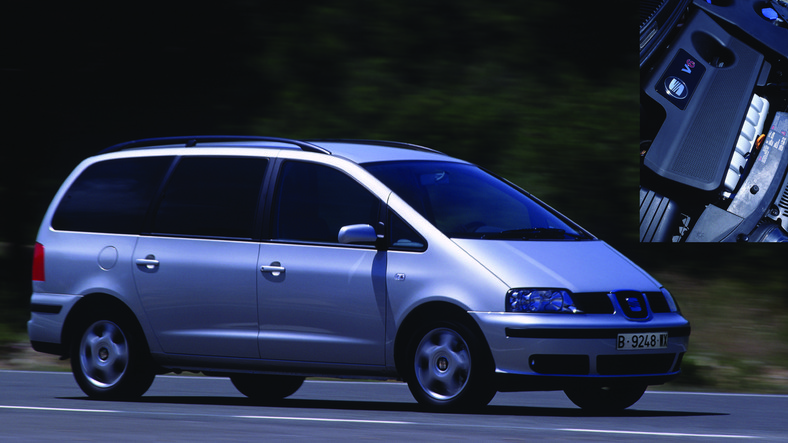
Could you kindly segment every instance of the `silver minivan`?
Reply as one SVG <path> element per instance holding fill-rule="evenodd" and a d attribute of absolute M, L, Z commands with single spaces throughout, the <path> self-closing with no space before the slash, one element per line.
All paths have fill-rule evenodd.
<path fill-rule="evenodd" d="M 356 140 L 295 140 L 265 137 L 204 136 L 141 140 L 117 145 L 83 161 L 64 182 L 43 219 L 35 247 L 29 337 L 35 350 L 70 357 L 75 380 L 87 395 L 108 400 L 144 395 L 157 374 L 186 371 L 229 377 L 242 394 L 261 401 L 277 401 L 294 393 L 309 375 L 404 380 L 418 402 L 438 410 L 485 406 L 498 391 L 561 390 L 579 407 L 600 411 L 623 409 L 635 403 L 647 388 L 678 376 L 691 329 L 668 290 L 614 249 L 523 190 L 477 166 L 430 149 L 405 143 Z"/>

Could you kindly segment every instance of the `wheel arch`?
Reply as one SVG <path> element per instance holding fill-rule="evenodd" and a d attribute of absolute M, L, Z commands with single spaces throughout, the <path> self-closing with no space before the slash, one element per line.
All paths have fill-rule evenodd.
<path fill-rule="evenodd" d="M 429 322 L 446 320 L 459 322 L 471 330 L 476 337 L 490 362 L 494 365 L 493 357 L 486 339 L 480 327 L 467 311 L 457 305 L 443 301 L 431 301 L 414 308 L 405 318 L 397 330 L 394 345 L 394 353 L 395 367 L 400 377 L 404 377 L 409 372 L 404 369 L 404 365 L 408 363 L 408 351 L 415 334 Z"/>
<path fill-rule="evenodd" d="M 72 341 L 78 339 L 77 334 L 81 333 L 82 328 L 87 327 L 86 323 L 103 314 L 109 316 L 117 316 L 128 322 L 146 354 L 150 356 L 150 349 L 147 338 L 134 312 L 121 300 L 111 295 L 103 293 L 93 293 L 84 296 L 74 305 L 64 323 L 62 334 L 62 348 L 64 353 L 63 357 L 71 357 Z"/>

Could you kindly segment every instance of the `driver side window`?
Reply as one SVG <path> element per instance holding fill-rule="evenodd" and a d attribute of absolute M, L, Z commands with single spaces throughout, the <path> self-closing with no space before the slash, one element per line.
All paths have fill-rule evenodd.
<path fill-rule="evenodd" d="M 329 243 L 337 243 L 340 228 L 347 225 L 362 224 L 377 225 L 380 208 L 380 201 L 364 187 L 341 171 L 319 164 L 295 161 L 287 161 L 282 167 L 274 203 L 273 239 Z"/>

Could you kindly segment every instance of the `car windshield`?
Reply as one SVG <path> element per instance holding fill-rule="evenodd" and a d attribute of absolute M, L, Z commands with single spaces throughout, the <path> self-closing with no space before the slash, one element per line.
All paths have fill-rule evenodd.
<path fill-rule="evenodd" d="M 449 162 L 404 161 L 365 164 L 364 167 L 446 235 L 453 238 L 528 240 L 575 240 L 592 238 L 585 231 L 531 198 L 528 194 L 474 165 Z"/>

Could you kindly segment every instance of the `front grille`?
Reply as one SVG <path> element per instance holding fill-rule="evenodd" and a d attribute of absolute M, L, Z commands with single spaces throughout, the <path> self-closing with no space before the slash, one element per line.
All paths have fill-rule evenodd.
<path fill-rule="evenodd" d="M 619 291 L 614 295 L 625 294 L 624 298 L 618 300 L 626 315 L 631 318 L 647 318 L 646 305 L 643 298 L 644 295 L 653 313 L 669 313 L 670 309 L 664 296 L 661 292 L 647 292 L 642 294 L 634 291 Z M 583 313 L 588 314 L 611 314 L 615 313 L 615 308 L 610 297 L 610 293 L 600 292 L 589 293 L 573 293 L 571 296 L 575 306 Z M 641 313 L 633 313 L 626 303 L 626 297 L 631 297 L 633 294 L 638 294 L 642 309 Z"/>
<path fill-rule="evenodd" d="M 581 311 L 588 314 L 610 314 L 614 313 L 614 308 L 609 296 L 607 293 L 573 293 L 571 296 L 575 306 Z"/>
<path fill-rule="evenodd" d="M 601 375 L 628 375 L 659 374 L 671 372 L 675 358 L 675 354 L 669 354 L 624 355 L 603 355 L 597 357 L 597 372 Z"/>
<path fill-rule="evenodd" d="M 670 308 L 664 295 L 660 292 L 646 292 L 644 294 L 653 313 L 670 313 Z"/>

